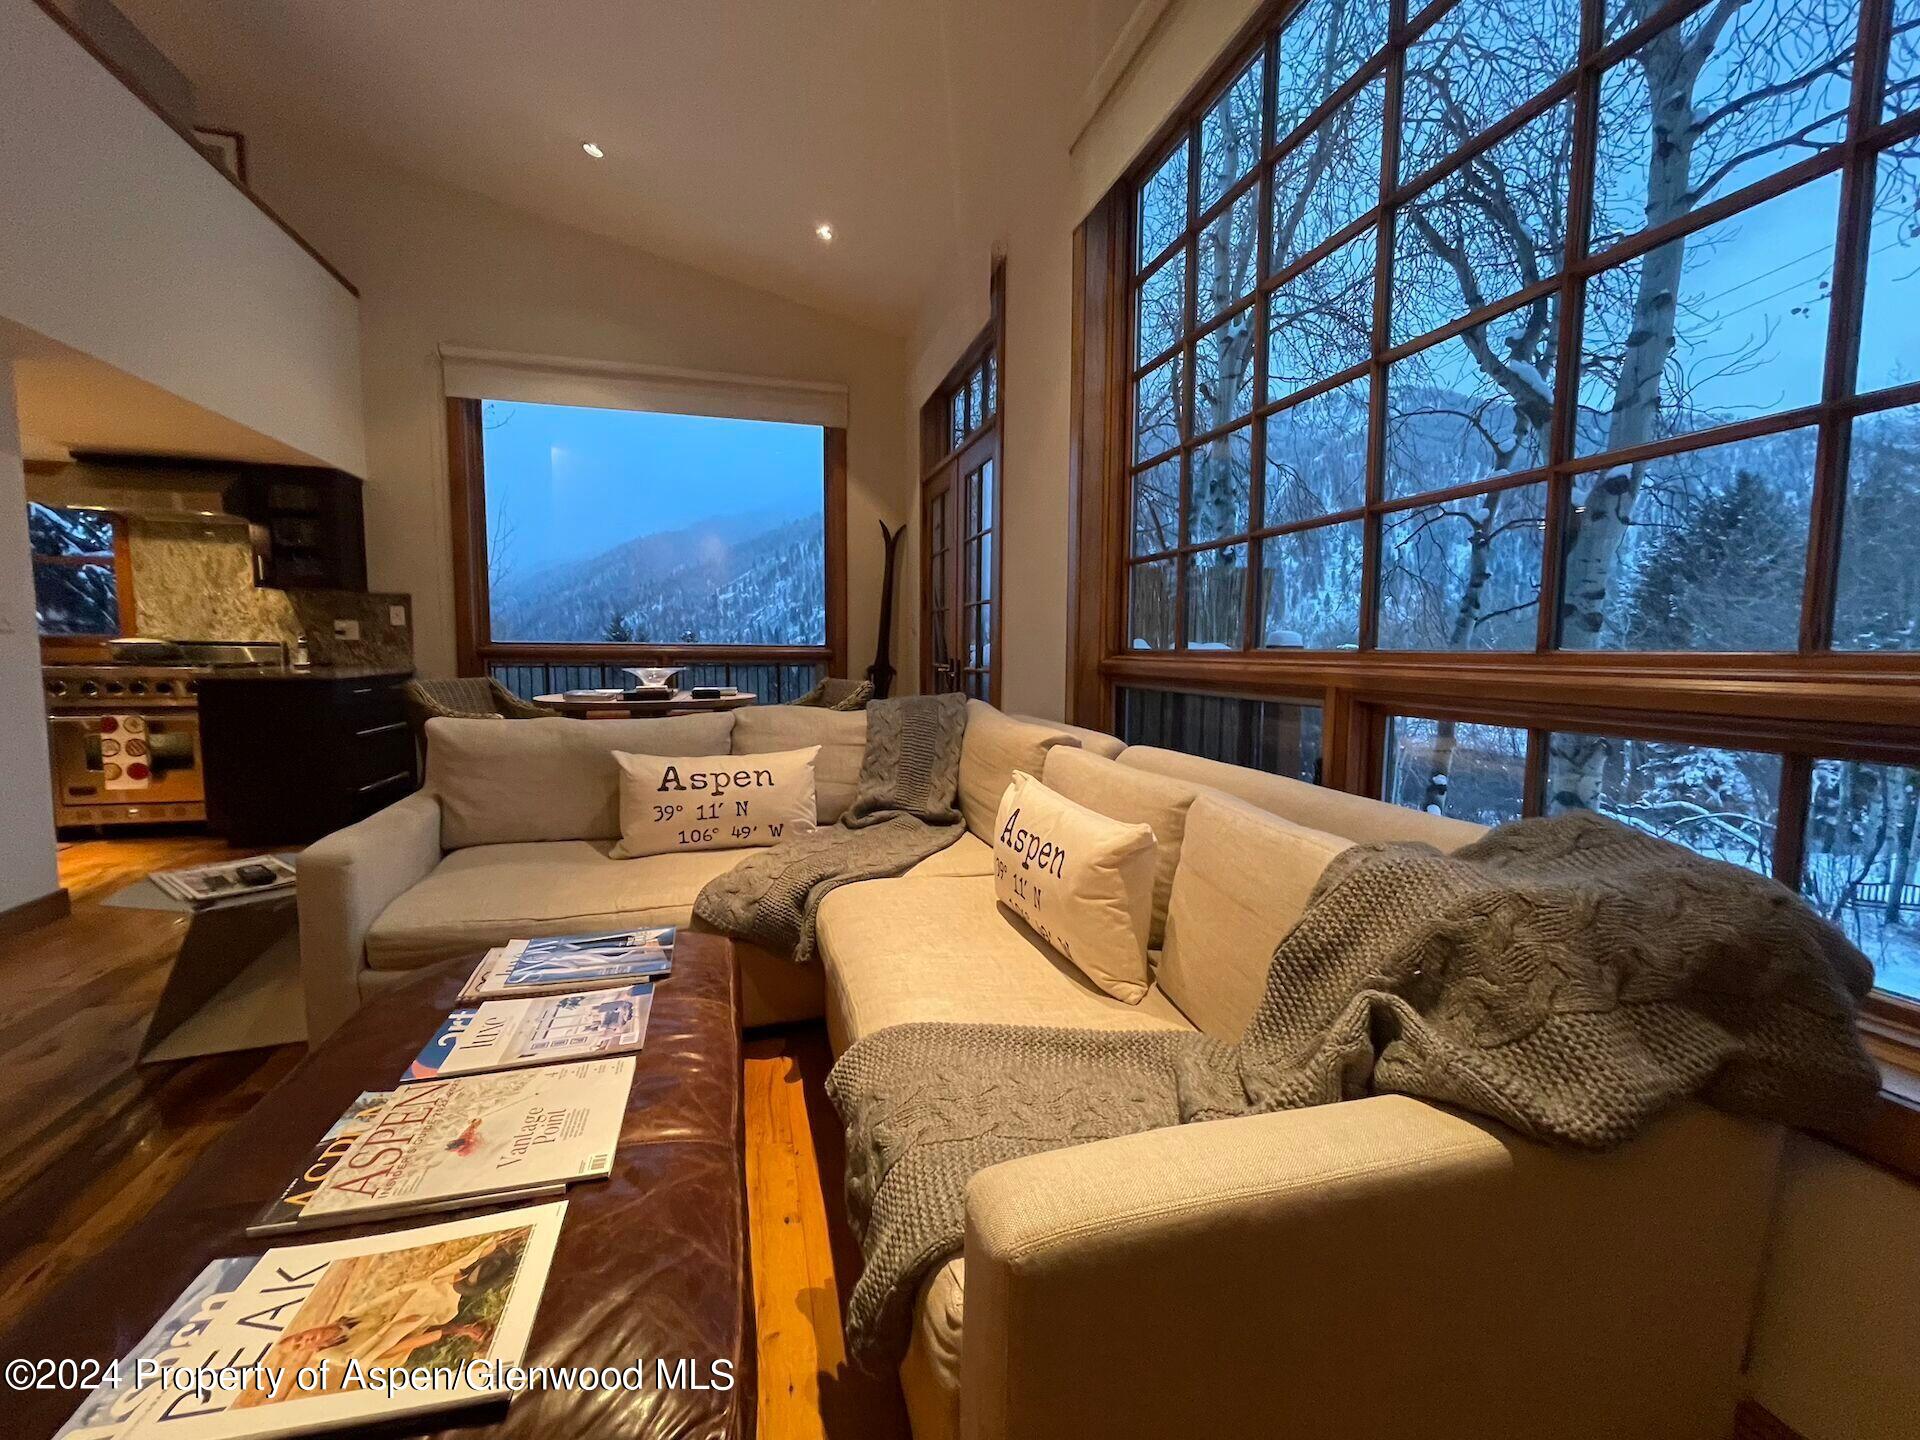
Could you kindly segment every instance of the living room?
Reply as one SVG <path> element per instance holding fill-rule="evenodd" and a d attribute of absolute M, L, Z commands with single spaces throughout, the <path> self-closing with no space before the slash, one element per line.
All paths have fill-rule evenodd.
<path fill-rule="evenodd" d="M 1920 493 L 1911 290 L 1920 13 L 1910 0 L 1091 0 L 725 6 L 245 0 L 6 0 L 0 49 L 0 481 L 0 975 L 7 978 L 0 1227 L 11 1434 L 425 1433 L 952 1436 L 1386 1433 L 1845 1437 L 1913 1434 L 1920 1321 L 1920 600 L 1908 537 Z M 437 1086 L 510 1090 L 501 1160 L 574 1155 L 571 1173 L 326 1230 L 263 1209 L 372 1134 L 394 1142 Z M 132 1372 L 239 1256 L 339 1249 L 341 1295 L 370 1255 L 423 1256 L 404 1285 L 300 1322 L 261 1353 Z M 571 994 L 628 1037 L 588 1060 L 475 1060 L 495 1004 L 552 1015 Z M 613 963 L 577 937 L 616 938 L 624 965 L 570 989 L 513 989 L 512 965 Z M 390 1379 L 310 1392 L 300 1373 L 354 1357 Z M 474 1364 L 433 1396 L 390 1378 Z"/>

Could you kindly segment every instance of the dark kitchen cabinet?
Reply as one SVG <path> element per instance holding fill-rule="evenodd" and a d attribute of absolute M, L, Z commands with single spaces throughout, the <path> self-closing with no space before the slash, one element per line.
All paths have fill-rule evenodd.
<path fill-rule="evenodd" d="M 366 591 L 366 565 L 361 480 L 344 472 L 322 468 L 275 466 L 246 466 L 227 496 L 228 509 L 247 520 L 252 541 L 254 581 L 259 587 Z"/>
<path fill-rule="evenodd" d="M 211 828 L 234 845 L 255 846 L 308 842 L 372 814 L 416 788 L 415 754 L 399 691 L 410 672 L 349 669 L 206 677 L 200 682 L 199 705 L 208 822 Z"/>

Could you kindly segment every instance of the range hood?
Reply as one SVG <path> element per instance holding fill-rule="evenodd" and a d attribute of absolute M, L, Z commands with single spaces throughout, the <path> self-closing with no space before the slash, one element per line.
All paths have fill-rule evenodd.
<path fill-rule="evenodd" d="M 106 510 L 150 520 L 186 523 L 246 523 L 230 509 L 228 496 L 241 474 L 238 466 L 215 461 L 162 459 L 96 454 L 75 457 L 71 464 L 33 467 L 28 471 L 26 489 L 30 500 L 50 506 Z"/>

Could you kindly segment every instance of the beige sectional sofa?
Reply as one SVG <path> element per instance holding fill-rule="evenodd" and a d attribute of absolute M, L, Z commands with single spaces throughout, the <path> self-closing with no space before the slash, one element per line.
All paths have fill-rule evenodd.
<path fill-rule="evenodd" d="M 966 1250 L 925 1282 L 902 1381 L 917 1439 L 1082 1436 L 1714 1436 L 1727 1434 L 1760 1272 L 1780 1136 L 1699 1106 L 1677 1111 L 1631 1145 L 1598 1157 L 1546 1149 L 1493 1124 L 1402 1097 L 1381 1097 L 1307 1111 L 1187 1126 L 1009 1162 L 980 1173 L 969 1190 Z M 747 1024 L 823 1016 L 835 1051 L 894 1023 L 935 1020 L 1201 1031 L 1236 1038 L 1257 1002 L 1269 958 L 1329 859 L 1350 843 L 1411 838 L 1454 849 L 1478 828 L 1265 774 L 971 704 L 960 786 L 968 834 L 903 877 L 841 887 L 821 906 L 818 967 L 742 953 Z M 428 789 L 305 851 L 299 881 L 303 961 L 315 1035 L 412 969 L 502 938 L 627 922 L 687 924 L 697 889 L 743 852 L 608 860 L 617 825 L 611 752 L 746 753 L 820 743 L 820 818 L 830 821 L 850 802 L 864 735 L 864 716 L 766 706 L 723 716 L 628 722 L 431 721 Z M 1155 983 L 1138 1006 L 1106 996 L 994 901 L 990 840 L 999 797 L 1015 768 L 1114 818 L 1152 823 L 1156 834 Z"/>

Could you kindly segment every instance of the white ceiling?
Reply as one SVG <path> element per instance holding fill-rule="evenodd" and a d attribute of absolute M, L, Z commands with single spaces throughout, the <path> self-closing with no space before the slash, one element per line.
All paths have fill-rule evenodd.
<path fill-rule="evenodd" d="M 1087 81 L 1134 6 L 1129 0 L 282 0 L 118 0 L 122 9 L 195 83 L 210 122 L 259 113 L 371 148 L 411 171 L 898 333 L 906 333 L 978 196 L 1025 118 L 1042 144 L 1064 145 Z M 823 220 L 837 230 L 831 247 L 813 235 Z M 605 147 L 604 161 L 581 153 L 587 138 Z"/>

